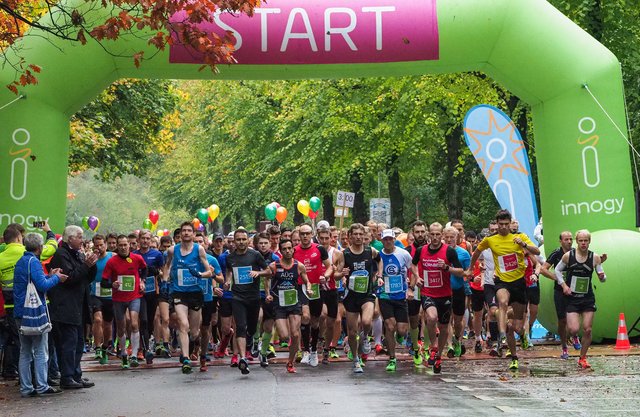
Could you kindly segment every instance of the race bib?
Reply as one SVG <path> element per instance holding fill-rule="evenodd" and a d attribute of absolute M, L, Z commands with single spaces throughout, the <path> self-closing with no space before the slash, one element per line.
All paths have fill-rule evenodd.
<path fill-rule="evenodd" d="M 421 293 L 420 288 L 416 285 L 414 288 L 414 300 L 416 301 L 420 301 L 421 299 Z"/>
<path fill-rule="evenodd" d="M 261 279 L 259 285 L 259 290 L 261 291 L 265 291 L 264 282 L 265 281 Z"/>
<path fill-rule="evenodd" d="M 239 285 L 245 285 L 253 283 L 253 278 L 249 275 L 253 268 L 250 266 L 245 266 L 241 267 L 233 267 L 233 274 L 235 278 L 235 283 Z"/>
<path fill-rule="evenodd" d="M 103 298 L 108 297 L 112 297 L 112 289 L 110 288 L 102 288 L 99 283 L 96 286 L 95 294 L 97 297 L 101 297 Z"/>
<path fill-rule="evenodd" d="M 571 289 L 572 293 L 579 294 L 585 294 L 588 292 L 590 277 L 585 277 L 571 276 Z"/>
<path fill-rule="evenodd" d="M 188 269 L 178 269 L 177 272 L 178 280 L 178 284 L 180 287 L 189 286 L 193 286 L 198 284 L 198 278 L 193 276 Z"/>
<path fill-rule="evenodd" d="M 443 282 L 442 271 L 438 270 L 425 270 L 423 274 L 424 284 L 424 288 L 438 288 L 443 286 Z"/>
<path fill-rule="evenodd" d="M 320 299 L 320 288 L 319 284 L 311 284 L 312 292 L 313 290 L 313 295 L 309 295 L 307 292 L 306 284 L 302 286 L 304 294 L 306 295 L 309 300 L 315 300 Z"/>
<path fill-rule="evenodd" d="M 369 275 L 367 271 L 354 271 L 354 273 L 349 277 L 349 281 L 348 286 L 349 290 L 353 291 L 357 293 L 367 293 L 369 285 Z"/>
<path fill-rule="evenodd" d="M 298 293 L 297 289 L 293 288 L 294 289 L 279 290 L 278 297 L 279 295 L 279 306 L 284 307 L 292 306 L 298 304 Z"/>
<path fill-rule="evenodd" d="M 498 256 L 498 260 L 500 271 L 505 272 L 510 272 L 518 269 L 518 261 L 517 254 L 513 253 L 508 255 Z"/>
<path fill-rule="evenodd" d="M 335 279 L 335 283 L 336 289 L 340 291 L 343 290 L 342 281 L 342 279 Z"/>
<path fill-rule="evenodd" d="M 127 275 L 120 275 L 117 279 L 120 285 L 119 287 L 119 291 L 128 292 L 133 292 L 135 289 L 135 276 Z"/>
<path fill-rule="evenodd" d="M 403 292 L 404 288 L 404 277 L 401 275 L 392 275 L 390 276 L 385 276 L 384 283 L 384 289 L 385 293 L 389 294 L 393 294 Z"/>
<path fill-rule="evenodd" d="M 145 279 L 145 293 L 150 293 L 155 292 L 156 288 L 156 280 L 154 276 L 150 276 Z"/>

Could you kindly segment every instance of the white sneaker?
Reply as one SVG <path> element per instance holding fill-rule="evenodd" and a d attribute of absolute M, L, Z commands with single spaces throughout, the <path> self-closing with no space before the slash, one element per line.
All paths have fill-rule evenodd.
<path fill-rule="evenodd" d="M 362 352 L 363 354 L 367 354 L 371 353 L 372 347 L 371 349 L 371 344 L 367 336 L 361 338 L 362 348 Z"/>
<path fill-rule="evenodd" d="M 311 352 L 309 358 L 309 365 L 313 367 L 317 367 L 319 362 L 318 361 L 318 356 L 317 352 Z"/>
<path fill-rule="evenodd" d="M 310 362 L 310 353 L 305 351 L 304 353 L 303 351 L 303 356 L 300 362 L 302 364 L 309 364 Z"/>
<path fill-rule="evenodd" d="M 356 373 L 363 373 L 364 371 L 360 363 L 359 359 L 356 359 L 353 363 L 353 372 Z"/>

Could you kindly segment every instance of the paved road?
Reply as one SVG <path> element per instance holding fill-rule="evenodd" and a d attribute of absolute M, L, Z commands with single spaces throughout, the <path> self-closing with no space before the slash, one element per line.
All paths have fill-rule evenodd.
<path fill-rule="evenodd" d="M 579 371 L 574 361 L 544 358 L 522 360 L 520 371 L 515 374 L 505 371 L 507 362 L 502 360 L 464 361 L 445 361 L 442 375 L 434 375 L 427 368 L 415 369 L 405 361 L 395 374 L 386 374 L 383 361 L 367 363 L 365 375 L 352 375 L 348 362 L 315 368 L 299 367 L 299 374 L 288 375 L 282 365 L 271 366 L 266 370 L 254 365 L 248 377 L 241 376 L 238 370 L 224 366 L 210 367 L 209 372 L 181 375 L 179 368 L 86 373 L 96 384 L 95 388 L 62 394 L 52 398 L 19 399 L 15 385 L 0 386 L 0 416 L 83 416 L 231 416 L 297 416 L 305 415 L 380 416 L 399 415 L 447 416 L 458 415 L 489 416 L 503 415 L 544 416 L 640 416 L 636 403 L 640 389 L 640 356 L 592 358 L 595 371 Z"/>

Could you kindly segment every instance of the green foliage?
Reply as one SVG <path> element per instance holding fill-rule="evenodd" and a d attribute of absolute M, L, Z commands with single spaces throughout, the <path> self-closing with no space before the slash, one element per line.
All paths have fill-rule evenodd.
<path fill-rule="evenodd" d="M 179 98 L 173 93 L 171 81 L 145 80 L 124 80 L 115 83 L 71 118 L 70 173 L 85 171 L 90 168 L 98 168 L 97 176 L 106 181 L 118 178 L 125 174 L 144 175 L 152 162 L 157 159 L 156 155 L 169 152 L 172 148 L 172 136 L 166 126 Z"/>
<path fill-rule="evenodd" d="M 82 218 L 86 216 L 95 215 L 101 220 L 100 233 L 116 232 L 125 233 L 142 228 L 142 222 L 148 218 L 148 213 L 154 209 L 160 213 L 158 228 L 174 230 L 183 221 L 188 220 L 194 217 L 183 210 L 168 210 L 157 199 L 152 192 L 150 184 L 141 179 L 131 175 L 126 175 L 109 183 L 104 183 L 96 178 L 96 170 L 88 170 L 76 176 L 69 177 L 68 186 L 67 215 L 66 224 L 73 224 L 82 225 Z"/>

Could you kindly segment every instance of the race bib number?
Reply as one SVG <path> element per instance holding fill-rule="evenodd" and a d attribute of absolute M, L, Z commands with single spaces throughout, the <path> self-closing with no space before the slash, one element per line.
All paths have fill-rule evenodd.
<path fill-rule="evenodd" d="M 128 292 L 133 292 L 135 289 L 135 277 L 130 275 L 120 275 L 122 276 L 118 276 L 118 281 L 120 285 L 119 287 L 119 291 Z"/>
<path fill-rule="evenodd" d="M 312 295 L 308 295 L 306 285 L 303 285 L 302 287 L 305 294 L 309 300 L 315 300 L 320 299 L 320 285 L 318 284 L 311 284 L 311 289 L 312 287 L 313 294 Z"/>
<path fill-rule="evenodd" d="M 357 293 L 367 293 L 369 285 L 369 275 L 367 271 L 354 271 L 354 273 L 349 277 L 349 281 L 348 286 L 349 290 L 353 291 Z"/>
<path fill-rule="evenodd" d="M 505 272 L 510 272 L 518 269 L 518 261 L 517 254 L 513 253 L 508 255 L 498 256 L 498 260 L 500 271 Z"/>
<path fill-rule="evenodd" d="M 386 276 L 384 282 L 384 289 L 385 293 L 389 294 L 393 294 L 403 292 L 404 288 L 404 277 L 401 275 L 392 275 L 390 276 Z"/>
<path fill-rule="evenodd" d="M 297 289 L 293 288 L 294 289 L 279 290 L 279 306 L 284 307 L 292 306 L 298 304 L 298 293 Z"/>
<path fill-rule="evenodd" d="M 579 294 L 585 294 L 588 292 L 590 277 L 585 277 L 571 276 L 571 289 L 572 293 Z"/>
<path fill-rule="evenodd" d="M 253 268 L 250 266 L 246 266 L 242 267 L 233 267 L 233 274 L 235 278 L 235 283 L 239 285 L 245 285 L 253 283 L 253 278 L 249 275 Z"/>
<path fill-rule="evenodd" d="M 112 289 L 110 288 L 102 288 L 98 282 L 96 285 L 95 295 L 98 297 L 102 297 L 103 298 L 108 297 L 112 297 Z"/>
<path fill-rule="evenodd" d="M 178 284 L 180 287 L 189 286 L 193 286 L 198 284 L 198 278 L 193 276 L 188 269 L 178 269 L 177 272 L 178 280 Z"/>
<path fill-rule="evenodd" d="M 150 293 L 155 292 L 156 288 L 156 280 L 154 276 L 150 276 L 145 279 L 145 293 Z"/>
<path fill-rule="evenodd" d="M 424 288 L 438 288 L 443 286 L 443 282 L 442 271 L 438 270 L 425 270 L 423 275 L 424 283 Z"/>

